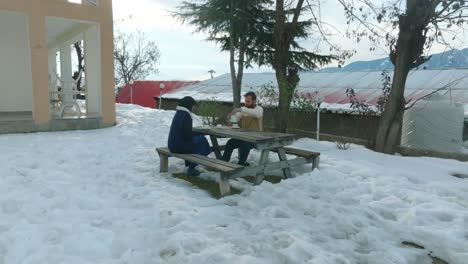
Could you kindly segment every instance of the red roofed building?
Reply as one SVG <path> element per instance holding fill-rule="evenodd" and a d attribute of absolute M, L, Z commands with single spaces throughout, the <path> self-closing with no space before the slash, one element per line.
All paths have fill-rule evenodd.
<path fill-rule="evenodd" d="M 170 92 L 188 85 L 198 83 L 198 81 L 134 81 L 133 85 L 127 84 L 120 90 L 116 97 L 116 102 L 118 103 L 129 104 L 133 103 L 141 106 L 153 108 L 157 107 L 157 102 L 155 105 L 154 97 Z"/>

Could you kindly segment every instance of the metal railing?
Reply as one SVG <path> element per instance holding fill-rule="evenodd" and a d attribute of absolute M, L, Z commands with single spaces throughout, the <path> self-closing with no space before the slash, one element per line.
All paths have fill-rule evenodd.
<path fill-rule="evenodd" d="M 98 7 L 99 5 L 99 0 L 64 0 L 67 2 L 78 4 L 86 5 L 90 6 L 94 6 Z"/>
<path fill-rule="evenodd" d="M 92 5 L 96 6 L 96 8 L 99 4 L 99 0 L 83 0 L 91 4 Z"/>

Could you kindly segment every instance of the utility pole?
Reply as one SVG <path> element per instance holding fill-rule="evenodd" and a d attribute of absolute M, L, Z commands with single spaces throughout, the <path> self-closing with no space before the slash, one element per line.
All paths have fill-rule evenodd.
<path fill-rule="evenodd" d="M 132 80 L 131 79 L 129 83 L 130 85 L 130 99 L 131 99 L 130 101 L 132 105 L 133 103 L 133 89 L 134 81 Z"/>

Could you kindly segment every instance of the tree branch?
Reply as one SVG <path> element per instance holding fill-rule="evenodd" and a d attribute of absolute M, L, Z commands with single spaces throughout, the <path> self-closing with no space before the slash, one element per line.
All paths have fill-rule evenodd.
<path fill-rule="evenodd" d="M 457 84 L 464 79 L 468 77 L 468 76 L 466 76 L 457 79 L 447 84 L 442 87 L 435 90 L 421 97 L 414 101 L 409 105 L 405 107 L 405 110 L 407 110 L 411 108 L 417 103 L 422 100 L 431 96 L 437 93 L 442 90 L 446 90 L 451 88 L 453 85 Z"/>

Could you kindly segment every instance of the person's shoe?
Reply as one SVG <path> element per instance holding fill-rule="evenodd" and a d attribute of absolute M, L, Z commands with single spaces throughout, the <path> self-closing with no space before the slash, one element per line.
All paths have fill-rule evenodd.
<path fill-rule="evenodd" d="M 187 175 L 190 177 L 195 177 L 200 175 L 200 171 L 196 170 L 198 169 L 193 168 L 189 168 L 187 171 Z"/>
<path fill-rule="evenodd" d="M 237 164 L 245 167 L 247 167 L 251 165 L 247 162 L 243 162 L 245 163 L 239 163 Z"/>

